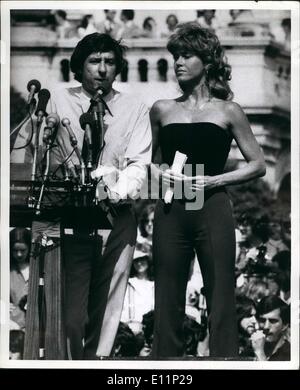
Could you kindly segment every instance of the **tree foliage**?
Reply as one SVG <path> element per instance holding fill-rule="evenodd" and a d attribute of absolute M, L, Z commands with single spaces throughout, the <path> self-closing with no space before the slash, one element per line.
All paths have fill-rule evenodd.
<path fill-rule="evenodd" d="M 278 219 L 282 220 L 289 216 L 290 210 L 290 202 L 288 197 L 284 199 L 278 199 L 266 181 L 258 179 L 238 185 L 227 187 L 228 193 L 232 201 L 235 219 L 244 213 L 250 215 L 254 218 L 259 218 L 264 215 L 269 217 L 271 219 L 269 220 Z"/>
<path fill-rule="evenodd" d="M 20 93 L 16 91 L 12 86 L 10 89 L 10 128 L 11 130 L 16 126 L 26 117 L 27 111 L 27 107 L 26 102 L 23 98 Z"/>

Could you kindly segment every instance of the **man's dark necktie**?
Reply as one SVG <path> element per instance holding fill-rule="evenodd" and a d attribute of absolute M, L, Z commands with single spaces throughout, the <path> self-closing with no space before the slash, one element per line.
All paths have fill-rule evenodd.
<path fill-rule="evenodd" d="M 112 117 L 113 116 L 109 108 L 104 100 L 100 95 L 96 94 L 97 97 L 90 100 L 91 104 L 87 112 L 92 114 L 94 119 L 91 131 L 92 129 L 92 163 L 95 167 L 97 165 L 99 160 L 100 154 L 105 145 L 104 140 L 105 129 L 106 130 L 103 119 L 106 109 Z M 82 156 L 85 162 L 86 161 L 88 152 L 88 148 L 85 139 L 84 139 L 82 151 Z"/>
<path fill-rule="evenodd" d="M 100 133 L 101 129 L 97 125 L 95 120 L 94 119 L 91 130 L 92 144 L 92 166 L 96 166 L 101 151 L 100 148 L 100 143 L 101 135 Z M 82 150 L 82 157 L 85 162 L 87 161 L 88 151 L 88 146 L 85 138 L 84 138 Z M 87 112 L 93 115 L 94 117 L 95 113 L 95 107 L 97 103 L 92 99 L 91 98 L 91 103 L 89 108 Z"/>

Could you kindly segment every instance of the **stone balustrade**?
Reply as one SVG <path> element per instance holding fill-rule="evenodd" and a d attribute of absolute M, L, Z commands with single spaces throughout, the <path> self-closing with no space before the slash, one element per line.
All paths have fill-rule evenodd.
<path fill-rule="evenodd" d="M 231 86 L 234 93 L 234 100 L 240 104 L 247 114 L 254 132 L 264 151 L 268 167 L 266 178 L 275 189 L 278 184 L 278 180 L 282 179 L 276 170 L 282 154 L 286 155 L 286 149 L 290 146 L 290 53 L 285 50 L 283 45 L 274 41 L 261 24 L 252 25 L 253 34 L 244 36 L 236 32 L 235 28 L 224 28 L 219 36 L 229 62 L 232 67 L 232 75 Z M 27 96 L 26 86 L 28 81 L 34 78 L 39 80 L 44 88 L 52 89 L 60 86 L 77 84 L 68 68 L 70 56 L 78 40 L 77 38 L 61 40 L 57 40 L 54 32 L 42 27 L 17 27 L 11 28 L 11 83 L 18 91 Z M 117 89 L 139 94 L 149 107 L 158 99 L 177 97 L 180 93 L 175 79 L 172 56 L 166 50 L 166 39 L 152 39 L 140 38 L 124 41 L 128 48 L 126 59 L 128 63 L 127 82 L 126 77 L 119 75 L 115 83 Z M 230 156 L 242 163 L 243 159 L 234 144 Z"/>

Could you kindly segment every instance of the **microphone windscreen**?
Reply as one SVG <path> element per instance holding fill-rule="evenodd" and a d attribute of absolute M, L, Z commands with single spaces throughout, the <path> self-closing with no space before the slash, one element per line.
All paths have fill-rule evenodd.
<path fill-rule="evenodd" d="M 46 109 L 48 102 L 50 98 L 50 92 L 46 89 L 41 89 L 38 95 L 39 99 L 37 107 L 35 114 L 36 115 L 37 115 L 39 111 L 43 111 L 44 114 L 46 114 Z"/>
<path fill-rule="evenodd" d="M 85 130 L 87 124 L 89 124 L 91 127 L 93 124 L 93 118 L 92 114 L 88 113 L 84 113 L 80 116 L 79 121 L 82 129 Z"/>
<path fill-rule="evenodd" d="M 39 81 L 35 79 L 31 80 L 30 80 L 27 85 L 27 89 L 30 93 L 31 89 L 32 88 L 30 87 L 35 86 L 35 93 L 39 92 L 41 88 L 41 85 Z"/>
<path fill-rule="evenodd" d="M 50 115 L 49 113 L 46 119 L 46 124 L 49 125 L 50 125 L 50 123 L 54 124 L 54 126 L 57 126 L 60 122 L 60 116 L 59 118 L 58 114 L 54 113 L 50 113 Z"/>
<path fill-rule="evenodd" d="M 70 125 L 71 123 L 69 119 L 67 118 L 63 118 L 61 121 L 62 125 L 65 127 Z"/>

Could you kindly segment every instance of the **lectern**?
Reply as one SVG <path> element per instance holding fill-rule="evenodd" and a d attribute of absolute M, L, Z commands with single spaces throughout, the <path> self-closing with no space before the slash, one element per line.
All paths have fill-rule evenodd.
<path fill-rule="evenodd" d="M 31 164 L 11 164 L 10 175 L 11 180 L 10 187 L 10 227 L 32 227 L 32 248 L 30 256 L 30 267 L 29 288 L 27 304 L 24 355 L 24 359 L 34 359 L 61 360 L 66 359 L 66 342 L 64 326 L 64 261 L 61 251 L 61 240 L 65 229 L 87 229 L 96 231 L 98 229 L 110 229 L 112 225 L 112 219 L 109 210 L 104 201 L 95 201 L 95 189 L 93 185 L 80 185 L 76 182 L 61 179 L 51 180 L 51 177 L 31 181 Z M 54 226 L 57 233 L 53 236 L 47 233 L 47 225 Z"/>

